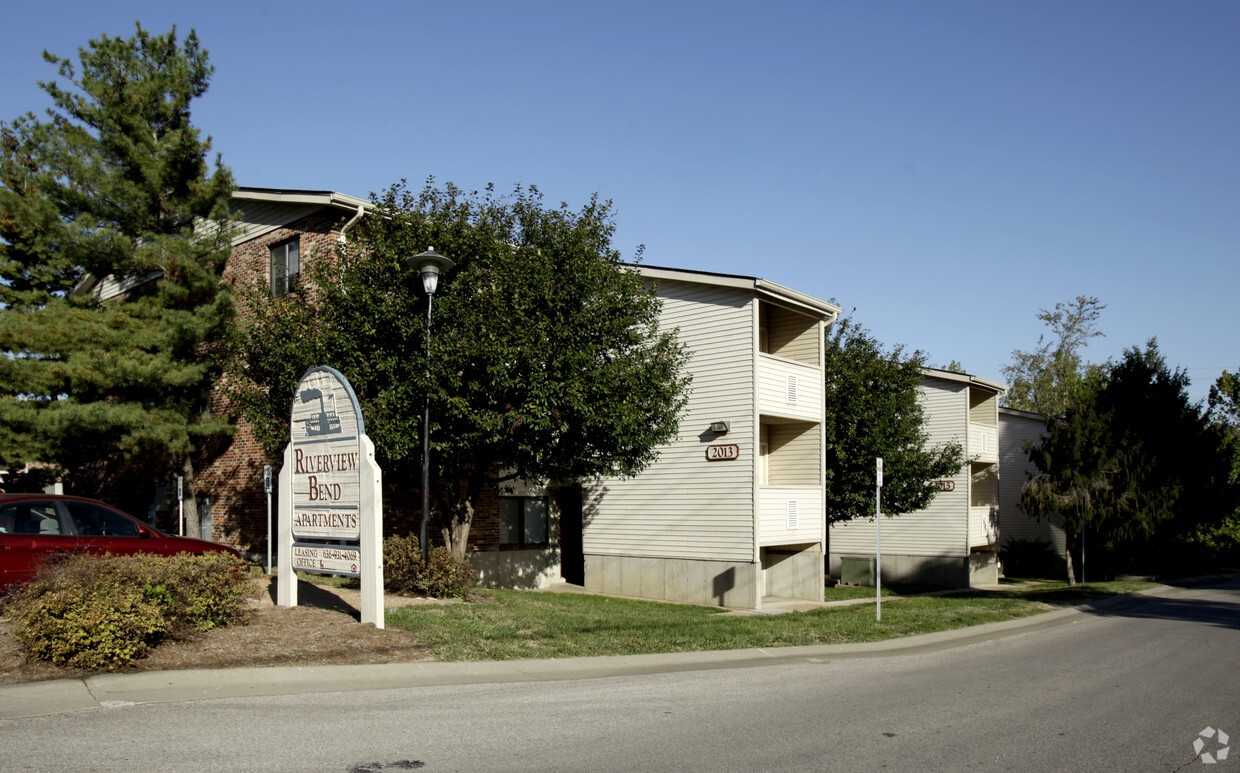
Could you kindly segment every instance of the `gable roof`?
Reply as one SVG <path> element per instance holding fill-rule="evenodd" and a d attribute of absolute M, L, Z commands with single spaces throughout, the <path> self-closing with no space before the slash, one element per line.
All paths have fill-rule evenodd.
<path fill-rule="evenodd" d="M 375 209 L 373 204 L 367 200 L 334 191 L 241 187 L 234 190 L 231 197 L 231 210 L 240 217 L 231 241 L 233 247 L 271 232 L 325 208 L 340 209 L 342 219 L 349 219 L 349 225 L 360 216 Z M 73 295 L 95 294 L 101 301 L 159 278 L 163 273 L 155 271 L 146 274 L 126 277 L 85 275 L 72 290 Z M 214 231 L 215 223 L 199 223 L 197 227 L 205 234 Z"/>
<path fill-rule="evenodd" d="M 700 284 L 749 290 L 759 297 L 790 309 L 833 321 L 843 309 L 835 304 L 770 281 L 755 277 L 636 264 L 627 264 L 645 278 L 692 282 Z"/>
<path fill-rule="evenodd" d="M 1005 394 L 1008 390 L 1008 386 L 1004 384 L 979 377 L 967 374 L 933 368 L 923 367 L 922 372 L 923 376 L 961 383 L 971 386 L 977 386 L 994 392 L 998 394 Z"/>
<path fill-rule="evenodd" d="M 234 190 L 232 210 L 241 216 L 238 230 L 231 241 L 234 246 L 271 232 L 324 208 L 339 209 L 342 218 L 353 218 L 373 211 L 374 205 L 367 200 L 334 191 L 321 191 L 243 187 Z"/>

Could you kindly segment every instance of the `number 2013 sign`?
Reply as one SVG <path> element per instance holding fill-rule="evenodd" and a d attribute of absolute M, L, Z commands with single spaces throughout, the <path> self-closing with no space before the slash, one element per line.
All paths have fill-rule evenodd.
<path fill-rule="evenodd" d="M 719 444 L 706 447 L 706 459 L 709 461 L 727 461 L 738 460 L 740 453 L 739 444 Z"/>

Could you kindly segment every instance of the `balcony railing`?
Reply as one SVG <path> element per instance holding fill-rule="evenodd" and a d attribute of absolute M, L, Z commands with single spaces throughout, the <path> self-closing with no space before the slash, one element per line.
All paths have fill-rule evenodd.
<path fill-rule="evenodd" d="M 759 486 L 759 529 L 761 546 L 815 542 L 821 539 L 823 532 L 823 489 L 818 486 Z"/>
<path fill-rule="evenodd" d="M 998 462 L 998 432 L 996 427 L 973 423 L 969 423 L 969 442 L 968 455 L 977 461 L 986 462 Z"/>
<path fill-rule="evenodd" d="M 766 415 L 816 422 L 822 421 L 823 407 L 823 374 L 820 368 L 795 362 L 766 354 L 759 354 L 758 397 L 759 412 Z"/>
<path fill-rule="evenodd" d="M 970 506 L 969 543 L 969 548 L 993 546 L 998 543 L 998 508 L 994 506 Z"/>

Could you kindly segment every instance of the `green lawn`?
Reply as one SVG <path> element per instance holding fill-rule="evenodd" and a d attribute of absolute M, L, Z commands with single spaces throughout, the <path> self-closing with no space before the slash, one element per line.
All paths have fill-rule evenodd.
<path fill-rule="evenodd" d="M 388 611 L 386 624 L 415 632 L 431 647 L 432 656 L 441 661 L 465 661 L 661 653 L 875 641 L 1011 619 L 1155 586 L 1154 582 L 1113 582 L 1068 586 L 1060 584 L 894 600 L 883 604 L 883 622 L 876 623 L 873 603 L 775 615 L 735 615 L 718 608 L 655 602 L 585 594 L 524 591 L 484 591 L 481 601 L 459 604 L 411 606 Z"/>

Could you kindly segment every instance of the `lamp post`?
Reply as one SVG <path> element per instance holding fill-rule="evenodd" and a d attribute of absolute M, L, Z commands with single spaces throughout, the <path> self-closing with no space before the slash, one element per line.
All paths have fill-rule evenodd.
<path fill-rule="evenodd" d="M 426 365 L 428 378 L 430 373 L 430 337 L 433 299 L 437 289 L 440 274 L 454 266 L 453 261 L 436 252 L 432 246 L 426 251 L 410 258 L 409 263 L 420 272 L 424 292 L 427 296 L 426 319 Z M 429 562 L 428 538 L 430 467 L 429 463 L 430 405 L 429 378 L 428 379 L 428 390 L 425 397 L 422 439 L 422 458 L 421 509 L 420 546 L 424 566 Z"/>

